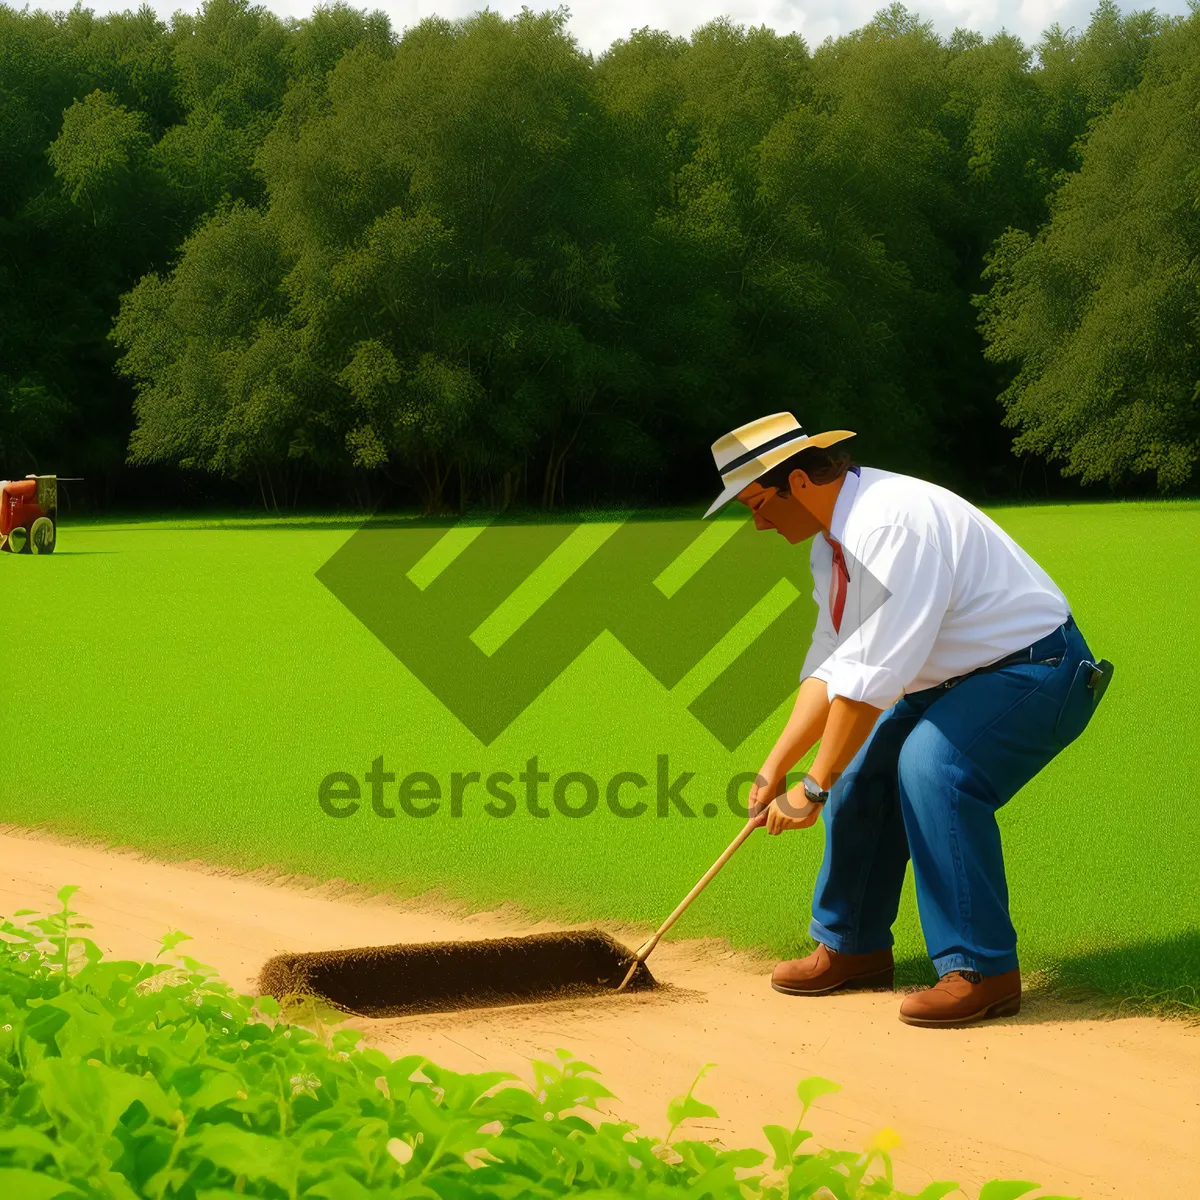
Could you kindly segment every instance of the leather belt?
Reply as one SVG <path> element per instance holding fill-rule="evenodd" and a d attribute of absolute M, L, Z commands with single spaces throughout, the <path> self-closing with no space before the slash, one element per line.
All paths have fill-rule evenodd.
<path fill-rule="evenodd" d="M 1056 663 L 1062 659 L 1062 653 L 1052 653 L 1041 658 L 1036 658 L 1037 648 L 1047 639 L 1043 638 L 1029 646 L 1013 653 L 995 662 L 931 687 L 929 691 L 949 690 L 963 681 L 979 674 L 992 672 L 1008 666 L 1024 663 Z M 1069 616 L 1060 628 L 1065 631 L 1074 627 L 1073 617 Z"/>

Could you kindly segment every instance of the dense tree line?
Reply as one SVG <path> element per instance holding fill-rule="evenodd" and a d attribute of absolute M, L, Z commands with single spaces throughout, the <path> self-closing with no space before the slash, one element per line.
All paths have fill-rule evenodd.
<path fill-rule="evenodd" d="M 287 22 L 241 0 L 213 0 L 164 26 L 149 9 L 100 19 L 80 8 L 59 16 L 0 9 L 0 475 L 38 468 L 88 475 L 95 499 L 133 501 L 136 481 L 197 496 L 195 479 L 228 480 L 226 494 L 270 505 L 417 499 L 423 507 L 693 498 L 712 489 L 708 442 L 736 422 L 789 407 L 809 426 L 857 428 L 861 459 L 933 477 L 984 499 L 1018 494 L 1030 462 L 1083 483 L 1179 490 L 1194 482 L 1200 437 L 1200 20 L 1099 7 L 1082 35 L 1052 27 L 1038 46 L 959 30 L 948 40 L 897 4 L 858 31 L 810 50 L 800 37 L 712 22 L 686 40 L 643 29 L 596 58 L 577 49 L 561 12 L 426 21 L 397 38 L 384 16 L 339 5 Z"/>

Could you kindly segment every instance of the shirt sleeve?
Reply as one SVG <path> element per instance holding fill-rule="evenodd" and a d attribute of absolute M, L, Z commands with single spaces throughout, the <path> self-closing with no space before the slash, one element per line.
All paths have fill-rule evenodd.
<path fill-rule="evenodd" d="M 953 576 L 938 548 L 923 536 L 899 525 L 879 527 L 865 538 L 849 568 L 852 574 L 839 642 L 824 665 L 830 702 L 838 696 L 886 709 L 899 699 L 930 656 L 950 601 Z"/>

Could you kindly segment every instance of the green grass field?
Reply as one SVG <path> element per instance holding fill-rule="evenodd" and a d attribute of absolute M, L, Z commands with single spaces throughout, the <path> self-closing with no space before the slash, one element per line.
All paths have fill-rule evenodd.
<path fill-rule="evenodd" d="M 356 533 L 351 521 L 238 518 L 65 524 L 53 558 L 0 557 L 5 672 L 0 697 L 0 820 L 232 865 L 346 879 L 408 895 L 435 887 L 478 907 L 514 900 L 532 915 L 658 923 L 732 837 L 739 823 L 724 801 L 729 778 L 758 768 L 791 706 L 786 694 L 759 714 L 743 678 L 725 687 L 723 671 L 741 650 L 761 656 L 763 678 L 795 677 L 806 646 L 795 636 L 753 639 L 794 593 L 786 580 L 767 586 L 786 552 L 789 578 L 807 579 L 807 551 L 726 524 L 659 576 L 659 591 L 694 600 L 647 634 L 635 657 L 611 631 L 581 639 L 577 656 L 525 709 L 484 673 L 451 681 L 461 722 L 315 576 Z M 1200 979 L 1200 839 L 1199 502 L 1013 507 L 992 513 L 1062 585 L 1093 651 L 1116 662 L 1116 679 L 1087 733 L 1000 813 L 1022 968 L 1117 995 L 1192 997 Z M 513 525 L 495 544 L 496 571 L 482 570 L 469 533 L 414 520 L 381 532 L 384 574 L 399 597 L 413 577 L 464 630 L 472 628 L 471 604 L 490 614 L 473 635 L 485 655 L 521 654 L 521 628 L 540 611 L 545 640 L 574 653 L 562 603 L 604 606 L 604 588 L 585 574 L 617 541 L 612 515 L 583 526 Z M 823 826 L 775 839 L 756 834 L 677 928 L 680 936 L 710 934 L 784 954 L 806 949 L 811 888 L 822 854 Z M 483 785 L 466 786 L 459 816 L 450 814 L 451 773 L 519 773 L 533 754 L 550 777 L 585 771 L 600 782 L 601 804 L 586 820 L 560 816 L 542 785 L 549 818 L 529 814 L 518 782 L 516 812 L 504 819 L 485 815 Z M 376 816 L 366 782 L 359 812 L 336 820 L 318 806 L 320 781 L 336 771 L 362 778 L 378 756 L 389 773 L 430 772 L 446 794 L 432 817 Z M 895 934 L 900 980 L 932 979 L 918 922 L 910 872 Z M 717 623 L 754 609 L 697 664 L 675 635 L 703 600 Z M 638 820 L 615 817 L 602 801 L 605 782 L 624 770 L 647 777 L 650 811 Z M 668 755 L 671 775 L 694 772 L 683 793 L 697 816 L 655 815 L 657 756 Z M 665 567 L 681 545 L 682 518 L 657 522 Z M 397 635 L 437 666 L 437 645 L 415 628 Z M 788 610 L 804 629 L 812 627 L 807 592 Z M 551 561 L 514 592 L 518 578 L 552 545 Z M 395 809 L 399 784 L 388 783 L 384 800 Z M 495 734 L 499 711 L 517 715 Z"/>

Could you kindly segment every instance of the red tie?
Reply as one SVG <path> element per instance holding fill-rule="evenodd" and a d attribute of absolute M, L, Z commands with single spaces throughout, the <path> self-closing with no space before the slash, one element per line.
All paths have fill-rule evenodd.
<path fill-rule="evenodd" d="M 840 629 L 848 587 L 849 575 L 841 545 L 826 535 L 826 539 L 831 546 L 833 557 L 830 586 L 829 603 L 830 612 L 835 631 L 840 633 Z"/>

